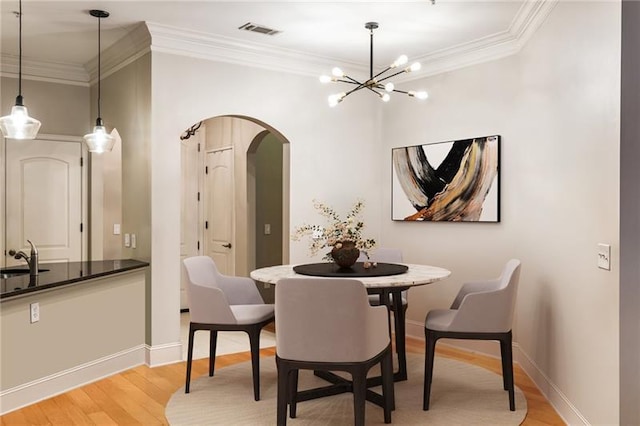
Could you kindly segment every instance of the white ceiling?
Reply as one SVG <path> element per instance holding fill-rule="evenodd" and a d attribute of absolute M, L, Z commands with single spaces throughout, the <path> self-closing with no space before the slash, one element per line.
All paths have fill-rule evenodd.
<path fill-rule="evenodd" d="M 434 6 L 430 0 L 414 1 L 259 1 L 139 1 L 91 0 L 61 1 L 23 0 L 23 59 L 81 65 L 89 63 L 97 54 L 97 19 L 88 14 L 89 9 L 104 9 L 112 15 L 102 21 L 102 47 L 103 51 L 143 21 L 184 29 L 189 34 L 198 33 L 248 45 L 256 44 L 329 59 L 339 64 L 343 61 L 368 67 L 369 55 L 369 34 L 363 25 L 370 20 L 381 24 L 374 34 L 374 61 L 377 68 L 385 66 L 401 54 L 407 54 L 410 58 L 423 58 L 444 51 L 494 38 L 498 35 L 513 32 L 513 28 L 529 20 L 533 10 L 545 0 L 491 1 L 472 0 L 464 1 L 438 0 Z M 2 57 L 17 56 L 18 20 L 13 12 L 18 10 L 18 0 L 0 0 Z M 252 33 L 237 29 L 248 21 L 283 31 L 273 36 Z"/>

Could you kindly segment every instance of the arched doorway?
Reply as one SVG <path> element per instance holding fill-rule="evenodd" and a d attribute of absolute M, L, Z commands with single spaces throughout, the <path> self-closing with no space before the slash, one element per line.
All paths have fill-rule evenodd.
<path fill-rule="evenodd" d="M 254 118 L 242 116 L 221 116 L 204 120 L 193 127 L 194 132 L 184 132 L 182 143 L 182 177 L 181 258 L 197 255 L 207 255 L 212 257 L 221 271 L 228 275 L 246 276 L 258 266 L 289 262 L 289 144 L 282 134 L 266 124 Z M 183 272 L 181 291 L 181 310 L 188 307 L 184 286 L 185 277 Z M 266 301 L 273 301 L 273 290 L 268 287 L 259 288 Z"/>

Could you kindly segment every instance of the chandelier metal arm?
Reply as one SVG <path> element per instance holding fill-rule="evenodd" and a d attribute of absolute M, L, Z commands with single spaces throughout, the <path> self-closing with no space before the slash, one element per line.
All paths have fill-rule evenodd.
<path fill-rule="evenodd" d="M 368 81 L 364 82 L 361 82 L 346 75 L 344 77 L 348 78 L 351 81 L 346 81 L 346 82 L 351 84 L 355 84 L 359 85 L 355 88 L 351 90 L 346 93 L 345 97 L 350 94 L 368 86 Z"/>
<path fill-rule="evenodd" d="M 385 77 L 379 80 L 378 82 L 381 82 L 389 79 L 390 78 L 394 77 L 400 74 L 405 73 L 405 70 L 402 70 L 395 73 Z"/>
<path fill-rule="evenodd" d="M 391 69 L 393 69 L 390 66 L 388 67 L 382 71 L 372 77 L 372 79 L 374 79 L 380 76 Z"/>

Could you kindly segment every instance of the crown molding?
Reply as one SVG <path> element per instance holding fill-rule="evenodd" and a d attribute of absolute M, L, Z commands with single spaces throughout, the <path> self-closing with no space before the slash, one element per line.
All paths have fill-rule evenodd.
<path fill-rule="evenodd" d="M 101 78 L 105 78 L 123 68 L 150 51 L 151 37 L 144 23 L 140 23 L 115 43 L 101 52 Z M 90 84 L 94 84 L 97 82 L 98 70 L 98 60 L 97 55 L 84 65 L 85 71 L 89 78 Z"/>
<path fill-rule="evenodd" d="M 523 3 L 511 24 L 508 30 L 466 43 L 461 44 L 434 52 L 415 59 L 423 64 L 419 74 L 407 74 L 397 81 L 410 81 L 462 68 L 481 63 L 495 60 L 518 53 L 542 24 L 559 0 L 534 0 Z"/>
<path fill-rule="evenodd" d="M 151 51 L 256 67 L 276 71 L 312 76 L 317 76 L 323 69 L 328 70 L 338 62 L 346 73 L 352 75 L 367 74 L 368 67 L 352 62 L 338 61 L 334 59 L 257 43 L 249 43 L 235 39 L 203 33 L 147 22 L 147 27 L 151 35 Z M 395 79 L 399 82 L 410 81 L 501 58 L 518 53 L 544 21 L 559 0 L 533 0 L 523 3 L 508 29 L 496 34 L 441 50 L 416 58 L 423 66 L 419 73 L 406 74 Z"/>
<path fill-rule="evenodd" d="M 138 25 L 113 45 L 101 52 L 102 67 L 101 74 L 103 78 L 116 72 L 150 51 L 234 64 L 308 76 L 316 76 L 324 70 L 328 70 L 338 62 L 345 72 L 352 75 L 366 75 L 368 68 L 364 65 L 282 48 L 275 47 L 260 43 L 251 43 L 231 38 L 148 22 Z M 524 2 L 508 29 L 496 34 L 441 50 L 416 58 L 423 66 L 420 72 L 398 76 L 397 82 L 410 81 L 501 58 L 518 53 L 541 25 L 559 0 L 533 0 Z M 83 65 L 31 60 L 23 57 L 23 78 L 27 79 L 85 86 L 95 83 L 97 78 L 97 56 Z M 0 76 L 17 78 L 18 68 L 18 57 L 2 54 L 0 58 Z"/>
<path fill-rule="evenodd" d="M 50 61 L 38 60 L 33 60 L 23 57 L 22 60 L 22 76 L 24 80 L 32 80 L 72 85 L 89 86 L 89 79 L 84 67 L 80 64 L 73 64 Z M 18 79 L 19 69 L 19 56 L 0 54 L 0 76 Z"/>
<path fill-rule="evenodd" d="M 288 49 L 281 48 L 259 43 L 250 43 L 233 38 L 188 30 L 150 22 L 145 22 L 151 35 L 151 47 L 152 51 L 215 61 L 230 63 L 282 72 L 312 76 L 316 76 L 319 69 L 329 69 L 337 63 L 334 59 Z M 360 64 L 340 62 L 343 68 L 350 71 L 367 71 Z"/>

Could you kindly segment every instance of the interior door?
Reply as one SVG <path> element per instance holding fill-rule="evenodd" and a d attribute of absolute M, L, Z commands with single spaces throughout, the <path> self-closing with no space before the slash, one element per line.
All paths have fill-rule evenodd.
<path fill-rule="evenodd" d="M 205 193 L 206 197 L 205 208 L 205 254 L 211 257 L 222 274 L 229 275 L 234 275 L 235 271 L 234 191 L 233 166 L 233 148 L 227 148 L 208 152 L 206 156 L 205 179 Z"/>
<path fill-rule="evenodd" d="M 40 262 L 82 261 L 82 143 L 53 140 L 16 140 L 6 139 L 6 145 L 6 250 L 23 250 L 28 254 L 29 246 L 27 239 L 31 240 L 38 248 Z M 6 266 L 24 264 L 23 260 L 16 260 L 6 253 Z"/>
<path fill-rule="evenodd" d="M 181 181 L 182 185 L 181 196 L 181 242 L 180 246 L 181 276 L 180 309 L 187 309 L 189 308 L 186 292 L 187 275 L 185 269 L 182 265 L 182 260 L 188 257 L 195 256 L 200 253 L 199 246 L 200 221 L 199 204 L 199 177 L 201 173 L 199 147 L 201 136 L 200 131 L 189 139 L 181 141 L 181 173 L 182 177 Z"/>

